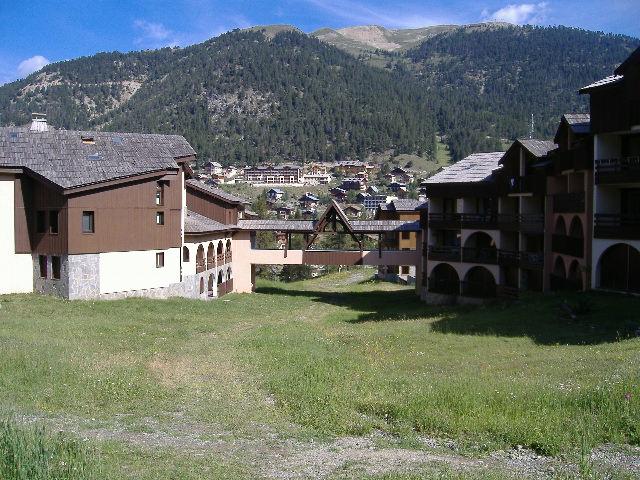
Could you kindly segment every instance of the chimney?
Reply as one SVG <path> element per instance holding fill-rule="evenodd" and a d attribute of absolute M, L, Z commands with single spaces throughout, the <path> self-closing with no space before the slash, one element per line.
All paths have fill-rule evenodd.
<path fill-rule="evenodd" d="M 30 130 L 34 132 L 45 132 L 49 130 L 46 117 L 46 114 L 40 113 L 32 113 L 32 121 L 31 125 Z"/>

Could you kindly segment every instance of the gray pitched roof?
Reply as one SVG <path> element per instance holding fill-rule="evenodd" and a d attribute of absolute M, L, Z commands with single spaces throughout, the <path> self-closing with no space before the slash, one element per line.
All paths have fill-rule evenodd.
<path fill-rule="evenodd" d="M 191 234 L 204 233 L 226 231 L 237 227 L 229 225 L 225 225 L 195 212 L 188 210 L 185 219 L 185 234 Z"/>
<path fill-rule="evenodd" d="M 608 85 L 612 85 L 622 81 L 623 77 L 622 75 L 611 75 L 586 86 L 581 88 L 578 93 L 585 93 L 593 89 Z"/>
<path fill-rule="evenodd" d="M 186 181 L 186 185 L 195 187 L 205 191 L 221 199 L 230 203 L 247 203 L 249 202 L 245 199 L 227 192 L 219 188 L 217 188 L 203 182 L 194 179 L 190 179 Z"/>
<path fill-rule="evenodd" d="M 420 208 L 424 202 L 416 199 L 394 199 L 389 203 L 393 204 L 393 208 L 397 211 L 412 211 L 416 210 Z"/>
<path fill-rule="evenodd" d="M 519 139 L 518 142 L 532 154 L 537 157 L 541 157 L 546 155 L 550 151 L 558 147 L 553 141 L 546 140 L 530 139 Z"/>
<path fill-rule="evenodd" d="M 30 170 L 63 188 L 79 187 L 122 178 L 169 169 L 178 169 L 176 159 L 194 155 L 196 153 L 183 136 L 171 135 L 79 131 L 51 129 L 45 132 L 34 132 L 28 127 L 0 127 L 0 167 L 22 167 Z M 82 137 L 94 139 L 92 143 L 83 143 Z"/>
<path fill-rule="evenodd" d="M 258 231 L 307 232 L 313 232 L 317 221 L 309 220 L 273 220 L 269 219 L 257 220 L 243 220 L 238 221 L 238 226 L 241 230 Z M 385 220 L 351 220 L 349 223 L 354 233 L 372 233 L 394 231 L 419 231 L 421 227 L 419 221 Z"/>
<path fill-rule="evenodd" d="M 454 164 L 445 168 L 431 177 L 425 180 L 426 184 L 443 183 L 457 183 L 478 182 L 486 180 L 490 178 L 493 171 L 499 168 L 499 162 L 505 152 L 490 152 L 488 153 L 478 153 L 470 155 Z"/>
<path fill-rule="evenodd" d="M 563 115 L 563 117 L 567 122 L 572 131 L 577 134 L 586 134 L 590 133 L 590 113 L 568 113 Z"/>

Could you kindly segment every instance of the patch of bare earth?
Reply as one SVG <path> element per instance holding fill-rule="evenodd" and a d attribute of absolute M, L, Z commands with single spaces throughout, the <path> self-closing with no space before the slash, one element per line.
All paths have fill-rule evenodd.
<path fill-rule="evenodd" d="M 148 450 L 170 449 L 186 455 L 213 455 L 229 461 L 240 461 L 252 467 L 256 475 L 263 478 L 282 480 L 311 479 L 325 479 L 338 473 L 342 476 L 367 474 L 408 473 L 429 467 L 442 466 L 461 472 L 503 471 L 507 477 L 550 479 L 560 474 L 565 478 L 580 478 L 576 464 L 560 458 L 544 457 L 524 448 L 495 452 L 479 458 L 472 458 L 458 453 L 454 442 L 424 437 L 421 450 L 393 446 L 393 438 L 379 433 L 364 437 L 342 437 L 327 441 L 301 441 L 282 437 L 266 426 L 256 427 L 256 437 L 243 438 L 218 426 L 192 422 L 178 414 L 168 414 L 166 419 L 143 418 L 135 431 L 125 426 L 131 418 L 126 415 L 117 416 L 108 426 L 95 427 L 97 422 L 75 417 L 22 416 L 16 419 L 26 424 L 35 423 L 47 425 L 52 430 L 65 432 L 96 441 L 117 441 Z M 606 471 L 611 468 L 640 475 L 640 448 L 605 445 L 593 450 L 590 459 L 593 465 Z"/>

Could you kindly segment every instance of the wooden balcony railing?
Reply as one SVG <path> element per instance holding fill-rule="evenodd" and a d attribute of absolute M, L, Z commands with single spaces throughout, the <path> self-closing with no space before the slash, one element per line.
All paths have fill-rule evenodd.
<path fill-rule="evenodd" d="M 553 213 L 585 213 L 585 192 L 578 192 L 576 193 L 570 193 L 558 194 L 553 196 Z"/>
<path fill-rule="evenodd" d="M 457 262 L 461 262 L 461 248 L 457 246 L 428 246 L 428 259 L 431 260 Z"/>
<path fill-rule="evenodd" d="M 640 182 L 640 156 L 634 156 L 630 157 L 595 160 L 595 184 L 606 184 Z"/>
<path fill-rule="evenodd" d="M 461 228 L 470 229 L 497 229 L 497 215 L 493 214 L 477 213 L 465 213 L 460 215 L 460 220 Z"/>
<path fill-rule="evenodd" d="M 564 235 L 552 235 L 552 250 L 553 252 L 581 258 L 584 256 L 584 238 L 572 237 Z"/>
<path fill-rule="evenodd" d="M 461 229 L 461 219 L 460 214 L 456 213 L 431 213 L 428 215 L 429 221 L 429 227 L 435 229 L 449 228 L 452 229 Z"/>
<path fill-rule="evenodd" d="M 462 256 L 463 262 L 473 263 L 490 264 L 497 264 L 497 248 L 469 248 L 467 247 L 462 249 Z"/>
<path fill-rule="evenodd" d="M 520 252 L 513 250 L 507 250 L 501 249 L 498 250 L 497 261 L 500 266 L 511 267 L 518 267 L 520 263 Z"/>
<path fill-rule="evenodd" d="M 519 252 L 520 256 L 520 267 L 533 270 L 542 270 L 544 263 L 544 253 L 540 252 Z"/>
<path fill-rule="evenodd" d="M 544 230 L 544 214 L 540 213 L 541 214 L 499 214 L 497 218 L 498 222 L 498 226 L 500 230 L 511 231 L 520 231 L 526 233 L 542 233 Z"/>
<path fill-rule="evenodd" d="M 229 252 L 225 253 L 225 263 L 231 263 L 232 261 L 232 252 Z"/>
<path fill-rule="evenodd" d="M 640 215 L 618 214 L 595 214 L 594 235 L 596 238 L 617 239 L 640 239 Z"/>
<path fill-rule="evenodd" d="M 203 260 L 201 261 L 196 262 L 196 273 L 201 273 L 205 271 L 206 269 L 206 265 L 203 258 Z"/>
<path fill-rule="evenodd" d="M 225 257 L 224 253 L 222 253 L 217 255 L 216 260 L 218 266 L 223 265 L 225 262 Z"/>

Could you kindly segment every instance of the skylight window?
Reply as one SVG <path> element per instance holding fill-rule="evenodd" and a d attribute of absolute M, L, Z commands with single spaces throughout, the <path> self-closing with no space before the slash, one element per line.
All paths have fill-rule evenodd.
<path fill-rule="evenodd" d="M 116 145 L 123 145 L 124 141 L 123 137 L 119 136 L 116 136 L 112 137 L 112 143 Z"/>
<path fill-rule="evenodd" d="M 81 136 L 82 143 L 84 144 L 93 145 L 95 144 L 95 140 L 93 136 Z"/>
<path fill-rule="evenodd" d="M 88 156 L 87 158 L 91 161 L 98 161 L 102 160 L 102 155 L 97 153 L 89 155 Z"/>

